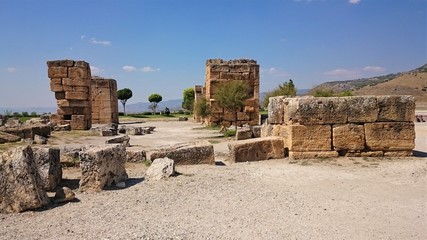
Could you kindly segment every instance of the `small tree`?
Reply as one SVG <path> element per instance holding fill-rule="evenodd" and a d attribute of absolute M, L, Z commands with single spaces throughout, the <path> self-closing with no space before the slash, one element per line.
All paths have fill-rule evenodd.
<path fill-rule="evenodd" d="M 220 86 L 217 90 L 217 92 L 213 95 L 218 105 L 219 106 L 231 112 L 233 112 L 235 129 L 237 131 L 237 119 L 239 109 L 245 106 L 245 100 L 249 98 L 248 91 L 249 86 L 245 82 L 239 81 L 230 81 Z"/>
<path fill-rule="evenodd" d="M 289 82 L 287 81 L 281 84 L 277 87 L 271 91 L 267 93 L 264 97 L 263 101 L 263 105 L 261 105 L 265 108 L 268 107 L 270 97 L 279 96 L 292 96 L 290 97 L 296 96 L 297 89 L 296 88 L 292 80 L 293 79 L 289 79 Z"/>
<path fill-rule="evenodd" d="M 148 97 L 148 101 L 151 103 L 149 107 L 153 112 L 154 115 L 156 112 L 157 107 L 158 103 L 162 101 L 162 96 L 159 94 L 155 93 L 153 94 L 152 94 Z"/>
<path fill-rule="evenodd" d="M 204 118 L 207 117 L 210 113 L 210 108 L 207 99 L 203 97 L 203 98 L 199 99 L 201 100 L 197 102 L 195 106 L 195 111 L 196 115 L 202 117 L 200 118 Z"/>
<path fill-rule="evenodd" d="M 117 96 L 121 103 L 122 103 L 124 111 L 124 115 L 126 115 L 125 105 L 126 105 L 127 100 L 131 98 L 132 96 L 133 95 L 131 90 L 127 88 L 125 88 L 117 91 Z"/>
<path fill-rule="evenodd" d="M 193 88 L 186 88 L 188 89 L 184 89 L 183 93 L 183 97 L 182 108 L 187 109 L 185 110 L 193 111 L 194 106 L 195 92 Z"/>

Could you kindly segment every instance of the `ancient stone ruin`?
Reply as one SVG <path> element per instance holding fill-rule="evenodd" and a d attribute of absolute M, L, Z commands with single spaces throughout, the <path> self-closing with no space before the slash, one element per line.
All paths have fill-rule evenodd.
<path fill-rule="evenodd" d="M 55 92 L 55 96 L 58 108 L 57 113 L 51 116 L 51 121 L 59 125 L 63 125 L 70 124 L 72 130 L 86 130 L 90 129 L 93 123 L 118 123 L 117 85 L 115 79 L 105 79 L 97 77 L 92 79 L 89 63 L 83 61 L 63 60 L 47 61 L 48 69 L 48 76 L 50 79 L 50 85 L 51 91 Z"/>
<path fill-rule="evenodd" d="M 97 77 L 93 77 L 91 86 L 92 106 L 92 124 L 98 124 L 119 123 L 118 118 L 118 108 L 117 89 L 117 85 L 116 80 L 112 79 L 108 79 Z"/>
<path fill-rule="evenodd" d="M 286 152 L 288 152 L 290 158 L 297 159 L 345 156 L 354 157 L 380 157 L 384 156 L 397 157 L 412 156 L 412 151 L 415 146 L 415 130 L 414 126 L 415 110 L 415 99 L 411 96 L 356 96 L 352 97 L 333 97 L 329 98 L 305 97 L 292 98 L 280 97 L 271 97 L 268 109 L 268 121 L 263 125 L 262 136 L 279 136 L 283 138 Z"/>
<path fill-rule="evenodd" d="M 238 125 L 242 125 L 246 124 L 253 125 L 257 125 L 259 121 L 259 66 L 255 60 L 244 59 L 227 61 L 220 59 L 210 59 L 206 61 L 206 72 L 205 87 L 197 86 L 195 88 L 195 104 L 203 98 L 207 100 L 210 107 L 211 113 L 206 119 L 201 119 L 201 117 L 196 115 L 194 120 L 204 120 L 208 125 L 219 125 L 230 126 L 233 122 L 234 118 L 233 113 L 220 108 L 215 101 L 214 96 L 217 88 L 226 82 L 233 81 L 243 81 L 247 83 L 249 87 L 248 92 L 250 98 L 246 100 L 245 105 L 238 113 Z"/>

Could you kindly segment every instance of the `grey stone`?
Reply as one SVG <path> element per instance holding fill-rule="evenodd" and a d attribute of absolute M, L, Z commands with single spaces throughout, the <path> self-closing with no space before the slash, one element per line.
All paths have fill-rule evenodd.
<path fill-rule="evenodd" d="M 151 165 L 147 170 L 145 174 L 145 179 L 150 180 L 159 180 L 165 178 L 167 178 L 175 174 L 175 169 L 174 160 L 170 159 L 166 157 L 167 158 L 158 158 L 153 161 Z"/>
<path fill-rule="evenodd" d="M 56 148 L 33 148 L 34 160 L 37 166 L 39 175 L 38 173 L 39 178 L 37 179 L 40 187 L 47 191 L 53 191 L 57 186 L 60 182 L 62 178 L 62 168 L 60 162 L 60 149 Z"/>

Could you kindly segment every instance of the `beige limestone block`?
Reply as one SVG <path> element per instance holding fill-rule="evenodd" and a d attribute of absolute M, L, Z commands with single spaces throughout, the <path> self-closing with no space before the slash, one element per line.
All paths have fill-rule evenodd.
<path fill-rule="evenodd" d="M 364 125 L 365 131 L 366 145 L 368 149 L 373 150 L 388 150 L 392 151 L 403 150 L 412 150 L 415 146 L 415 130 L 413 122 L 379 122 L 375 123 L 367 123 Z"/>
<path fill-rule="evenodd" d="M 412 150 L 408 150 L 406 151 L 384 151 L 384 157 L 409 157 L 413 156 L 413 154 Z"/>
<path fill-rule="evenodd" d="M 268 137 L 266 138 L 258 138 L 236 141 L 238 142 L 229 143 L 230 157 L 230 162 L 240 162 L 255 161 L 273 159 L 277 159 L 284 158 L 284 146 L 282 138 L 276 137 Z"/>
<path fill-rule="evenodd" d="M 67 67 L 49 67 L 48 70 L 48 77 L 51 78 L 67 78 L 68 74 Z"/>
<path fill-rule="evenodd" d="M 69 86 L 76 87 L 80 86 L 79 87 L 83 86 L 86 87 L 90 87 L 90 79 L 76 78 L 63 78 L 62 80 L 64 87 Z"/>
<path fill-rule="evenodd" d="M 338 152 L 336 151 L 302 151 L 304 152 L 296 151 L 290 151 L 289 154 L 289 159 L 295 159 L 293 160 L 303 159 L 307 159 L 326 158 L 334 158 L 338 157 Z"/>
<path fill-rule="evenodd" d="M 62 79 L 60 78 L 54 78 L 50 79 L 50 90 L 54 92 L 62 92 L 63 90 Z"/>
<path fill-rule="evenodd" d="M 65 92 L 65 98 L 68 100 L 88 100 L 89 98 L 89 93 L 87 92 Z"/>
<path fill-rule="evenodd" d="M 335 124 L 332 128 L 332 137 L 333 149 L 338 151 L 343 150 L 361 150 L 365 148 L 364 125 L 348 124 Z"/>
<path fill-rule="evenodd" d="M 285 100 L 284 109 L 284 122 L 288 124 L 292 124 L 297 123 L 305 125 L 330 124 L 347 123 L 348 109 L 347 103 L 345 98 L 335 97 L 302 97 L 300 98 L 289 98 Z"/>
<path fill-rule="evenodd" d="M 91 79 L 90 72 L 88 72 L 88 70 L 84 68 L 78 67 L 72 67 L 68 68 L 68 77 L 74 79 L 85 79 L 85 80 L 89 79 L 89 82 Z"/>
<path fill-rule="evenodd" d="M 88 118 L 88 116 L 90 120 L 90 115 L 72 115 L 71 118 L 71 129 L 74 130 L 86 130 L 90 129 L 91 125 L 89 122 Z"/>
<path fill-rule="evenodd" d="M 88 92 L 89 90 L 90 89 L 86 86 L 77 86 L 67 85 L 63 85 L 63 88 L 65 92 Z"/>
<path fill-rule="evenodd" d="M 402 121 L 413 122 L 415 119 L 415 98 L 412 96 L 405 95 L 401 96 L 379 96 L 377 97 L 379 108 L 378 121 L 383 122 L 388 122 L 395 121 L 399 122 Z"/>
<path fill-rule="evenodd" d="M 284 100 L 287 98 L 283 96 L 278 96 L 276 97 L 271 97 L 269 98 L 268 111 L 268 119 L 269 123 L 274 124 L 281 124 L 283 123 L 284 113 Z"/>
<path fill-rule="evenodd" d="M 379 109 L 376 96 L 354 96 L 352 97 L 346 97 L 348 108 L 348 123 L 360 123 L 373 122 L 377 121 Z"/>
<path fill-rule="evenodd" d="M 289 125 L 287 130 L 289 138 L 287 142 L 290 151 L 302 152 L 305 151 L 328 151 L 332 150 L 332 131 L 330 125 Z"/>

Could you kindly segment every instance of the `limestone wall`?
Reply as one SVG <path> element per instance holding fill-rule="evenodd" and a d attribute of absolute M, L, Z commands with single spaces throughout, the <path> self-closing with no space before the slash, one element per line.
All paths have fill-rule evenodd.
<path fill-rule="evenodd" d="M 286 149 L 289 153 L 289 157 L 295 159 L 304 158 L 348 156 L 412 156 L 412 150 L 415 146 L 415 131 L 414 127 L 415 111 L 415 99 L 411 96 L 355 96 L 353 97 L 336 97 L 324 98 L 308 97 L 296 98 L 276 97 L 270 98 L 268 109 L 268 119 L 262 128 L 262 136 L 279 136 L 283 137 Z"/>
<path fill-rule="evenodd" d="M 234 119 L 234 117 L 232 113 L 218 107 L 215 101 L 214 96 L 218 87 L 226 82 L 233 81 L 243 81 L 247 83 L 250 89 L 248 91 L 250 98 L 246 101 L 245 106 L 238 114 L 238 125 L 248 124 L 251 125 L 257 125 L 259 122 L 259 66 L 255 60 L 243 59 L 226 61 L 221 59 L 210 59 L 206 61 L 206 75 L 204 93 L 205 98 L 207 99 L 210 105 L 211 113 L 207 120 L 209 124 L 231 125 Z"/>
<path fill-rule="evenodd" d="M 118 123 L 118 106 L 117 89 L 117 85 L 116 80 L 112 79 L 106 79 L 98 77 L 93 77 L 91 85 L 92 109 L 92 123 L 97 124 Z"/>
<path fill-rule="evenodd" d="M 51 91 L 55 92 L 55 96 L 58 108 L 57 113 L 52 115 L 51 120 L 52 121 L 58 124 L 70 124 L 72 129 L 81 130 L 86 130 L 91 128 L 91 116 L 92 112 L 91 93 L 91 72 L 88 63 L 83 61 L 63 60 L 59 60 L 55 61 L 48 61 L 48 76 L 50 79 L 50 85 Z"/>

